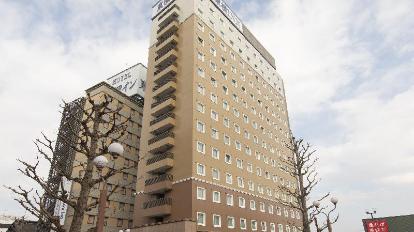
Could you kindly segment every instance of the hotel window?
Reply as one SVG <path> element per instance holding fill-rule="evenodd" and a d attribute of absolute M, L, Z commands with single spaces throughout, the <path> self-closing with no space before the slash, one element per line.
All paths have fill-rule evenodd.
<path fill-rule="evenodd" d="M 294 226 L 292 226 L 292 232 L 297 232 L 297 228 Z"/>
<path fill-rule="evenodd" d="M 202 68 L 198 68 L 197 71 L 198 76 L 202 77 L 203 79 L 205 77 L 205 73 L 203 69 Z"/>
<path fill-rule="evenodd" d="M 286 232 L 291 232 L 290 227 L 289 225 L 286 225 Z"/>
<path fill-rule="evenodd" d="M 199 103 L 198 102 L 196 107 L 197 111 L 198 111 L 202 113 L 206 112 L 205 111 L 205 106 L 203 104 Z"/>
<path fill-rule="evenodd" d="M 243 160 L 239 159 L 236 159 L 236 164 L 238 168 L 243 169 Z"/>
<path fill-rule="evenodd" d="M 252 156 L 251 155 L 251 149 L 248 145 L 247 147 L 246 145 L 245 150 L 246 155 Z"/>
<path fill-rule="evenodd" d="M 198 22 L 198 29 L 203 32 L 204 32 L 204 26 L 202 22 Z M 202 14 L 202 11 L 199 9 L 200 14 Z"/>
<path fill-rule="evenodd" d="M 212 171 L 212 176 L 213 180 L 220 180 L 220 173 L 218 169 L 213 168 Z"/>
<path fill-rule="evenodd" d="M 221 216 L 219 215 L 213 214 L 213 227 L 218 228 L 216 227 L 221 227 Z"/>
<path fill-rule="evenodd" d="M 212 46 L 210 49 L 210 52 L 215 58 L 216 54 L 217 54 L 216 49 L 215 50 Z"/>
<path fill-rule="evenodd" d="M 223 109 L 227 111 L 229 111 L 229 105 L 227 101 L 223 100 Z"/>
<path fill-rule="evenodd" d="M 278 229 L 279 231 L 277 232 L 283 232 L 283 225 L 282 224 L 278 224 Z"/>
<path fill-rule="evenodd" d="M 220 192 L 216 191 L 213 191 L 212 200 L 214 203 L 221 203 L 221 199 Z"/>
<path fill-rule="evenodd" d="M 217 159 L 219 159 L 220 153 L 220 151 L 216 148 L 212 148 L 212 158 Z"/>
<path fill-rule="evenodd" d="M 243 188 L 244 188 L 244 179 L 241 177 L 237 177 L 238 187 Z"/>
<path fill-rule="evenodd" d="M 234 131 L 239 134 L 240 134 L 240 126 L 236 124 L 234 124 Z"/>
<path fill-rule="evenodd" d="M 288 210 L 284 208 L 284 215 L 285 217 L 289 217 L 289 211 Z"/>
<path fill-rule="evenodd" d="M 197 151 L 200 153 L 205 154 L 205 144 L 199 141 L 197 141 Z"/>
<path fill-rule="evenodd" d="M 256 220 L 252 220 L 251 223 L 251 228 L 253 231 L 257 231 L 257 221 Z"/>
<path fill-rule="evenodd" d="M 241 151 L 241 143 L 239 141 L 235 141 L 235 146 L 237 150 Z"/>
<path fill-rule="evenodd" d="M 227 164 L 231 164 L 232 163 L 232 159 L 230 154 L 225 154 L 225 161 Z"/>
<path fill-rule="evenodd" d="M 232 175 L 230 173 L 226 173 L 226 183 L 228 184 L 232 184 Z"/>
<path fill-rule="evenodd" d="M 235 218 L 233 217 L 229 217 L 231 216 L 227 217 L 227 220 L 228 228 L 232 229 L 235 228 Z"/>
<path fill-rule="evenodd" d="M 247 166 L 247 171 L 251 173 L 253 173 L 253 165 L 250 163 L 248 163 Z"/>
<path fill-rule="evenodd" d="M 270 232 L 276 232 L 276 227 L 274 223 L 270 223 Z"/>
<path fill-rule="evenodd" d="M 205 89 L 201 84 L 197 84 L 197 92 L 201 94 L 201 95 L 205 95 Z"/>
<path fill-rule="evenodd" d="M 226 51 L 227 48 L 224 43 L 221 42 L 220 45 L 222 50 L 225 51 Z"/>
<path fill-rule="evenodd" d="M 229 145 L 231 144 L 230 137 L 228 135 L 224 135 L 224 144 Z"/>
<path fill-rule="evenodd" d="M 243 117 L 244 123 L 249 123 L 249 119 L 248 116 L 243 114 Z"/>
<path fill-rule="evenodd" d="M 198 132 L 203 133 L 205 133 L 205 124 L 203 122 L 199 121 L 197 121 L 197 126 L 196 127 Z"/>
<path fill-rule="evenodd" d="M 219 131 L 216 129 L 212 128 L 211 131 L 211 137 L 214 139 L 219 139 Z"/>
<path fill-rule="evenodd" d="M 227 64 L 227 61 L 222 55 L 221 59 L 221 63 L 225 65 Z"/>
<path fill-rule="evenodd" d="M 242 197 L 237 198 L 239 199 L 239 207 L 241 208 L 245 208 L 245 199 Z"/>
<path fill-rule="evenodd" d="M 200 37 L 198 37 L 198 41 L 201 46 L 204 46 L 204 40 Z"/>
<path fill-rule="evenodd" d="M 216 79 L 215 79 L 211 77 L 210 81 L 211 79 L 211 83 L 213 87 L 217 87 L 217 83 Z"/>
<path fill-rule="evenodd" d="M 203 62 L 204 62 L 204 57 L 205 57 L 203 53 L 199 52 L 198 53 L 198 59 Z"/>
<path fill-rule="evenodd" d="M 241 116 L 240 115 L 239 111 L 235 108 L 233 108 L 233 114 L 237 117 Z"/>
<path fill-rule="evenodd" d="M 228 95 L 228 90 L 227 86 L 223 86 L 222 89 L 223 89 L 223 93 L 226 95 Z"/>
<path fill-rule="evenodd" d="M 257 176 L 262 176 L 262 170 L 259 166 L 258 168 L 257 166 L 256 171 Z"/>
<path fill-rule="evenodd" d="M 293 218 L 294 220 L 295 216 L 295 213 L 293 209 L 290 210 L 291 214 L 291 218 Z"/>
<path fill-rule="evenodd" d="M 259 203 L 259 208 L 261 212 L 266 212 L 265 204 L 262 202 Z"/>
<path fill-rule="evenodd" d="M 250 209 L 252 210 L 256 210 L 256 202 L 254 200 L 250 200 Z"/>
<path fill-rule="evenodd" d="M 217 104 L 218 99 L 217 95 L 216 95 L 213 93 L 211 93 L 210 97 L 211 101 Z"/>
<path fill-rule="evenodd" d="M 230 120 L 226 117 L 223 118 L 223 123 L 225 127 L 229 128 L 230 126 Z"/>
<path fill-rule="evenodd" d="M 209 34 L 210 40 L 215 41 L 215 36 L 211 33 Z"/>
<path fill-rule="evenodd" d="M 301 215 L 299 211 L 296 212 L 296 217 L 297 219 L 301 219 Z"/>
<path fill-rule="evenodd" d="M 206 214 L 202 212 L 197 212 L 197 225 L 204 226 L 206 225 Z"/>
<path fill-rule="evenodd" d="M 246 230 L 247 228 L 247 224 L 246 226 L 247 222 L 246 224 L 247 220 L 244 218 L 240 218 L 240 229 L 242 230 Z"/>
<path fill-rule="evenodd" d="M 200 200 L 206 200 L 206 189 L 201 187 L 197 187 L 197 199 Z"/>
<path fill-rule="evenodd" d="M 222 78 L 226 80 L 227 80 L 227 73 L 224 71 L 222 71 Z"/>
<path fill-rule="evenodd" d="M 233 201 L 233 195 L 229 194 L 227 194 L 226 197 L 226 204 L 229 206 L 233 206 L 234 202 Z"/>
<path fill-rule="evenodd" d="M 282 215 L 282 211 L 280 207 L 277 207 L 277 215 L 280 216 Z"/>
<path fill-rule="evenodd" d="M 197 164 L 197 174 L 203 176 L 205 176 L 205 166 L 202 164 Z"/>
<path fill-rule="evenodd" d="M 266 222 L 262 221 L 261 224 L 261 230 L 263 231 L 267 231 L 267 226 Z"/>
<path fill-rule="evenodd" d="M 211 111 L 211 118 L 216 121 L 218 121 L 218 113 L 216 111 L 212 110 Z"/>
<path fill-rule="evenodd" d="M 254 185 L 255 184 L 251 181 L 248 181 L 248 187 L 250 191 L 254 191 L 255 190 Z"/>
<path fill-rule="evenodd" d="M 268 205 L 268 210 L 269 214 L 274 214 L 274 209 L 273 205 Z"/>
<path fill-rule="evenodd" d="M 217 66 L 214 62 L 210 61 L 210 68 L 214 71 L 218 70 L 217 69 Z"/>

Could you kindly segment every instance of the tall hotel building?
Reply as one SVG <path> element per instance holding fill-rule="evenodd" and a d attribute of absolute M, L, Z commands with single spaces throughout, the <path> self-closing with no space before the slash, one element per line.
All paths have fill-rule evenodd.
<path fill-rule="evenodd" d="M 301 229 L 301 214 L 290 208 L 288 202 L 294 200 L 279 191 L 281 185 L 296 188 L 296 182 L 285 170 L 282 160 L 291 155 L 284 145 L 290 135 L 287 109 L 282 79 L 276 71 L 275 60 L 257 40 L 226 4 L 221 0 L 162 0 L 154 5 L 151 41 L 149 51 L 148 70 L 140 151 L 140 158 L 134 216 L 134 231 L 272 231 L 295 232 Z"/>

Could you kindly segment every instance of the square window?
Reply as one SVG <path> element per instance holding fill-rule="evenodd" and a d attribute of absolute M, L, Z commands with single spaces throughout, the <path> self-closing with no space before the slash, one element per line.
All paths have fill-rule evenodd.
<path fill-rule="evenodd" d="M 218 121 L 218 113 L 216 111 L 212 110 L 211 113 L 211 118 L 216 121 Z"/>
<path fill-rule="evenodd" d="M 204 113 L 205 111 L 205 106 L 203 104 L 199 103 L 198 102 L 196 108 L 198 112 Z"/>
<path fill-rule="evenodd" d="M 205 154 L 205 144 L 199 141 L 197 141 L 197 151 L 200 153 Z"/>
<path fill-rule="evenodd" d="M 225 154 L 225 161 L 227 164 L 231 164 L 232 160 L 231 155 L 229 154 Z"/>
<path fill-rule="evenodd" d="M 256 210 L 256 205 L 254 200 L 250 200 L 250 209 L 252 210 Z"/>
<path fill-rule="evenodd" d="M 216 191 L 213 191 L 213 195 L 212 199 L 214 200 L 211 200 L 215 203 L 221 203 L 221 199 L 220 192 Z"/>
<path fill-rule="evenodd" d="M 233 201 L 233 195 L 229 194 L 227 194 L 226 197 L 226 204 L 229 206 L 233 206 L 234 202 Z"/>
<path fill-rule="evenodd" d="M 204 226 L 206 225 L 206 214 L 202 212 L 197 212 L 197 225 Z"/>
<path fill-rule="evenodd" d="M 227 220 L 228 228 L 232 229 L 235 228 L 235 218 L 233 217 L 228 217 Z"/>
<path fill-rule="evenodd" d="M 257 231 L 257 221 L 256 220 L 252 220 L 251 223 L 251 227 L 252 231 Z"/>
<path fill-rule="evenodd" d="M 196 127 L 198 132 L 203 133 L 205 133 L 205 124 L 203 122 L 199 121 L 197 121 L 197 126 Z"/>
<path fill-rule="evenodd" d="M 218 169 L 213 168 L 212 171 L 212 176 L 213 180 L 220 180 L 220 173 Z"/>
<path fill-rule="evenodd" d="M 230 173 L 226 173 L 226 183 L 228 184 L 232 184 L 232 175 Z"/>
<path fill-rule="evenodd" d="M 242 230 L 246 230 L 247 228 L 247 222 L 246 224 L 247 220 L 244 218 L 240 218 L 240 229 Z"/>
<path fill-rule="evenodd" d="M 197 187 L 197 199 L 200 200 L 206 200 L 206 189 L 201 187 Z"/>
<path fill-rule="evenodd" d="M 205 166 L 202 164 L 197 164 L 197 174 L 203 176 L 205 176 Z"/>
<path fill-rule="evenodd" d="M 219 215 L 213 214 L 213 227 L 217 228 L 220 227 L 221 227 L 221 216 Z"/>
<path fill-rule="evenodd" d="M 220 151 L 216 148 L 212 148 L 212 157 L 215 159 L 219 159 L 220 153 Z"/>
<path fill-rule="evenodd" d="M 239 207 L 241 208 L 245 208 L 245 199 L 243 197 L 239 197 Z"/>

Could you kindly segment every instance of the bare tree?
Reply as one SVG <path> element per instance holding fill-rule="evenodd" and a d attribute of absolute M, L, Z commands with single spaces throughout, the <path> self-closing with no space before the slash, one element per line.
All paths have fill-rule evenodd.
<path fill-rule="evenodd" d="M 305 143 L 303 139 L 297 139 L 293 136 L 290 141 L 286 146 L 291 152 L 293 156 L 287 156 L 283 161 L 284 165 L 283 169 L 297 180 L 297 185 L 291 186 L 281 186 L 279 187 L 282 193 L 286 194 L 293 200 L 289 201 L 290 207 L 300 211 L 302 215 L 302 220 L 304 228 L 303 232 L 311 232 L 310 226 L 313 222 L 315 217 L 322 213 L 322 211 L 316 211 L 314 204 L 307 204 L 314 189 L 320 181 L 316 167 L 318 159 L 315 154 L 316 150 L 313 150 L 309 143 Z M 320 202 L 331 195 L 327 193 L 315 202 Z"/>
<path fill-rule="evenodd" d="M 113 160 L 118 158 L 108 152 L 108 146 L 113 142 L 125 139 L 125 133 L 131 118 L 121 116 L 121 111 L 124 106 L 120 103 L 115 104 L 109 95 L 104 94 L 97 99 L 88 95 L 81 101 L 75 101 L 71 103 L 64 102 L 62 108 L 72 107 L 76 108 L 75 112 L 80 112 L 80 116 L 68 114 L 76 124 L 66 125 L 65 133 L 58 132 L 57 140 L 61 144 L 56 144 L 44 134 L 34 141 L 38 155 L 34 163 L 27 162 L 19 159 L 18 162 L 23 166 L 17 170 L 37 184 L 39 188 L 26 189 L 22 186 L 14 187 L 6 187 L 18 196 L 14 199 L 25 209 L 45 224 L 49 226 L 49 230 L 60 232 L 65 232 L 64 226 L 60 224 L 59 216 L 55 215 L 50 206 L 50 200 L 59 201 L 74 209 L 74 213 L 69 232 L 79 232 L 85 212 L 97 206 L 96 202 L 88 203 L 88 197 L 92 189 L 97 187 L 103 182 L 115 175 L 136 167 L 137 163 L 123 168 L 107 168 L 98 179 L 93 161 L 97 157 L 103 155 L 109 156 Z M 73 156 L 82 157 L 75 163 L 69 163 L 70 167 L 56 159 L 57 151 L 62 145 L 73 151 Z M 39 173 L 39 163 L 45 159 L 50 166 L 52 175 L 48 178 L 42 177 Z M 80 189 L 79 195 L 75 196 L 65 189 L 64 184 L 65 179 L 79 185 Z M 73 168 L 79 168 L 84 174 L 80 176 L 72 173 Z M 108 195 L 108 199 L 117 190 L 116 186 Z M 55 178 L 55 183 L 51 184 L 51 178 Z M 61 159 L 71 159 L 71 157 L 61 157 Z"/>

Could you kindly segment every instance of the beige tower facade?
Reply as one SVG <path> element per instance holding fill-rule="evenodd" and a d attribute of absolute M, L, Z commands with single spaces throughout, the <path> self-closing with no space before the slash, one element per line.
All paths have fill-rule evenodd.
<path fill-rule="evenodd" d="M 112 97 L 113 100 L 110 106 L 116 108 L 120 103 L 123 107 L 120 113 L 120 118 L 126 118 L 130 117 L 131 119 L 127 126 L 127 131 L 124 137 L 118 141 L 124 146 L 124 154 L 115 160 L 110 162 L 109 166 L 119 169 L 136 166 L 138 162 L 139 147 L 143 113 L 143 100 L 128 96 L 105 82 L 101 82 L 85 91 L 90 95 L 93 100 L 98 101 L 104 97 L 104 95 Z M 137 172 L 137 168 L 131 168 L 110 178 L 107 182 L 108 193 L 117 186 L 116 191 L 110 196 L 105 213 L 104 231 L 111 232 L 132 227 L 133 213 L 136 188 Z M 91 231 L 96 227 L 98 211 L 98 207 L 94 207 L 91 211 L 86 212 L 82 224 L 82 232 Z M 72 175 L 75 177 L 82 177 L 84 170 L 78 165 L 86 160 L 85 156 L 79 153 L 75 153 L 73 162 Z M 64 211 L 59 213 L 65 217 L 64 224 L 67 231 L 70 227 L 74 211 L 71 207 Z M 92 190 L 88 199 L 89 203 L 97 202 L 99 198 L 101 186 L 96 185 Z M 69 183 L 71 195 L 79 197 L 80 185 L 76 183 L 71 184 Z M 83 101 L 85 110 L 92 106 L 87 101 Z"/>
<path fill-rule="evenodd" d="M 287 205 L 293 200 L 279 191 L 281 185 L 296 189 L 296 181 L 286 172 L 282 160 L 291 155 L 284 145 L 290 135 L 289 121 L 282 79 L 277 72 L 274 58 L 270 55 L 224 2 L 220 0 L 162 0 L 153 6 L 152 32 L 149 55 L 140 156 L 142 160 L 138 167 L 137 194 L 134 213 L 134 226 L 136 231 L 280 231 L 295 232 L 301 230 L 301 214 Z"/>

